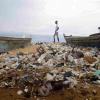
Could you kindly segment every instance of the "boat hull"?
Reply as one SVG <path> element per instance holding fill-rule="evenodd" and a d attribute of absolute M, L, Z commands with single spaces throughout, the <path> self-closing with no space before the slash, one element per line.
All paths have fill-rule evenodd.
<path fill-rule="evenodd" d="M 0 54 L 2 51 L 6 51 L 14 49 L 21 48 L 25 47 L 31 44 L 31 42 L 32 38 L 20 38 L 10 37 L 6 37 L 0 36 Z"/>
<path fill-rule="evenodd" d="M 90 47 L 99 47 L 100 49 L 100 36 L 94 36 L 82 37 L 68 36 L 64 36 L 65 39 L 67 44 L 78 46 L 83 46 L 87 47 L 85 46 Z"/>

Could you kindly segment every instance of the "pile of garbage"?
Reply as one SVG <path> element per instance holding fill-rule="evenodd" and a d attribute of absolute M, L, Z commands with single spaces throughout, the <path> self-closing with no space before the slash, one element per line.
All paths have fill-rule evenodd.
<path fill-rule="evenodd" d="M 67 46 L 66 44 L 62 43 L 43 43 L 39 44 L 35 44 L 40 46 L 38 48 L 36 53 L 31 53 L 17 52 L 16 55 L 11 55 L 8 53 L 4 53 L 0 55 L 0 87 L 12 88 L 17 87 L 18 89 L 17 95 L 22 95 L 26 97 L 35 96 L 46 96 L 50 94 L 50 92 L 57 90 L 62 90 L 68 88 L 76 88 L 79 82 L 83 81 L 86 83 L 100 85 L 100 50 L 97 48 L 91 48 L 75 47 Z"/>

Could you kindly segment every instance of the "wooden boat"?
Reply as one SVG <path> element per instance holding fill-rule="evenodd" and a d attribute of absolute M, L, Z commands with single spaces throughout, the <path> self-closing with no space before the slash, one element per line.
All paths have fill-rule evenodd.
<path fill-rule="evenodd" d="M 100 33 L 95 33 L 97 34 L 93 34 L 91 35 L 86 37 L 76 36 L 68 36 L 64 35 L 64 37 L 66 41 L 67 44 L 77 46 L 83 46 L 87 47 L 85 46 L 92 47 L 99 47 L 100 49 Z"/>
<path fill-rule="evenodd" d="M 32 38 L 22 38 L 8 37 L 0 36 L 0 54 L 2 51 L 6 51 L 18 48 L 22 48 L 27 46 L 31 44 L 31 42 Z"/>

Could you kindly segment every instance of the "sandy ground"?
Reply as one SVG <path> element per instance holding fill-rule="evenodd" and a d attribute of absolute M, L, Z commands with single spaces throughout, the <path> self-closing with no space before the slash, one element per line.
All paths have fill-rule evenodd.
<path fill-rule="evenodd" d="M 40 46 L 38 45 L 33 45 L 29 46 L 25 48 L 21 48 L 9 51 L 9 52 L 11 55 L 15 55 L 16 53 L 17 52 L 19 51 L 20 52 L 28 53 L 26 52 L 35 53 L 36 52 L 38 47 Z"/>
<path fill-rule="evenodd" d="M 0 88 L 0 100 L 100 100 L 100 87 L 96 86 L 92 86 L 88 89 L 79 88 L 79 87 L 75 89 L 68 89 L 56 91 L 53 91 L 49 96 L 45 97 L 41 97 L 33 98 L 35 97 L 26 98 L 22 96 L 18 96 L 17 93 L 17 89 L 16 88 L 14 89 Z M 93 95 L 93 91 L 94 87 L 97 92 L 97 94 L 95 95 Z"/>

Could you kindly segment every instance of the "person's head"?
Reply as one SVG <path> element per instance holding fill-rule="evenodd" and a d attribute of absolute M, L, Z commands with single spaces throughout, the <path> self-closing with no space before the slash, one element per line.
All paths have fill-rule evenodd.
<path fill-rule="evenodd" d="M 55 24 L 58 24 L 58 21 L 56 19 Z"/>

